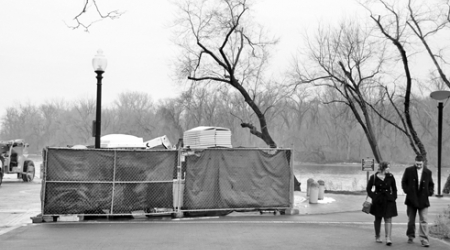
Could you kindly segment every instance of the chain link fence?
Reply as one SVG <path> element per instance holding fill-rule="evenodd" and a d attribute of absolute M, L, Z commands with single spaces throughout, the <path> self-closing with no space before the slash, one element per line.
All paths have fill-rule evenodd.
<path fill-rule="evenodd" d="M 76 214 L 81 215 L 129 215 L 133 213 L 149 214 L 160 213 L 171 213 L 173 209 L 173 182 L 174 172 L 178 163 L 178 150 L 123 150 L 48 148 L 44 150 L 44 163 L 42 195 L 42 215 Z"/>
<path fill-rule="evenodd" d="M 45 148 L 43 152 L 43 176 L 41 196 L 42 214 L 48 216 L 69 215 L 129 215 L 133 214 L 152 215 L 201 212 L 210 211 L 232 211 L 274 209 L 279 210 L 291 208 L 293 203 L 293 178 L 291 149 L 245 149 L 241 148 L 231 149 L 167 150 L 96 149 Z"/>

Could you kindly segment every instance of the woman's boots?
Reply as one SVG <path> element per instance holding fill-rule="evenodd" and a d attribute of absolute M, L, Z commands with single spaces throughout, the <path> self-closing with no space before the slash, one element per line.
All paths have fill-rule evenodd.
<path fill-rule="evenodd" d="M 374 222 L 375 236 L 375 241 L 378 243 L 382 243 L 381 237 L 380 237 L 381 221 L 377 222 L 377 221 Z"/>
<path fill-rule="evenodd" d="M 392 244 L 391 236 L 392 232 L 392 223 L 390 222 L 386 223 L 385 221 L 385 225 L 386 241 L 386 245 L 391 246 Z"/>
<path fill-rule="evenodd" d="M 391 237 L 392 233 L 392 223 L 390 219 L 389 220 L 388 218 L 387 223 L 385 219 L 385 227 L 386 241 L 386 245 L 390 246 L 392 245 L 392 241 Z M 382 243 L 381 236 L 380 238 L 381 221 L 374 220 L 375 237 L 375 241 L 378 243 Z"/>

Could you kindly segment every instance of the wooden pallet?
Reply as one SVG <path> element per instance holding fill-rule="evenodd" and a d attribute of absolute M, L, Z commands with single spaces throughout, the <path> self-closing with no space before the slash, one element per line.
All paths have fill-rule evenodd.
<path fill-rule="evenodd" d="M 76 222 L 81 221 L 85 218 L 83 216 L 73 215 L 68 215 L 48 216 L 42 216 L 42 214 L 39 214 L 39 215 L 32 217 L 31 216 L 32 223 L 36 223 L 55 222 Z"/>

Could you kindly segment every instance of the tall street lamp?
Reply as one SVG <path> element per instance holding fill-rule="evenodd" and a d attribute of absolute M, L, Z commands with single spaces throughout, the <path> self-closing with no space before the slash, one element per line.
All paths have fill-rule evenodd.
<path fill-rule="evenodd" d="M 442 197 L 441 190 L 441 154 L 442 148 L 441 150 L 442 138 L 442 125 L 443 115 L 444 101 L 448 100 L 450 97 L 450 91 L 441 90 L 439 91 L 435 91 L 430 94 L 430 97 L 438 101 L 438 192 L 437 197 Z"/>
<path fill-rule="evenodd" d="M 96 54 L 92 60 L 92 64 L 95 72 L 97 74 L 96 79 L 97 77 L 97 105 L 96 110 L 95 131 L 94 130 L 95 137 L 95 148 L 100 148 L 101 125 L 101 105 L 102 77 L 103 79 L 102 74 L 104 73 L 107 66 L 107 61 L 101 49 L 99 49 Z"/>

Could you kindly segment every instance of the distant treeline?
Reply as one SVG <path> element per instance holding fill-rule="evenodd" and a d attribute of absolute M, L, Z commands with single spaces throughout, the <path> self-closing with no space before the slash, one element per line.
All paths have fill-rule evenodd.
<path fill-rule="evenodd" d="M 232 132 L 232 143 L 234 147 L 267 147 L 261 140 L 250 134 L 249 130 L 239 126 L 243 122 L 252 122 L 255 126 L 259 124 L 251 111 L 238 94 L 225 90 L 208 90 L 199 88 L 190 90 L 173 99 L 154 102 L 149 94 L 141 92 L 129 92 L 120 94 L 112 104 L 103 104 L 102 115 L 102 135 L 111 134 L 130 134 L 148 140 L 165 134 L 174 145 L 183 136 L 183 132 L 196 126 L 217 126 L 229 128 Z M 373 156 L 364 133 L 347 106 L 337 102 L 324 104 L 320 95 L 306 96 L 304 92 L 281 98 L 268 93 L 257 101 L 265 110 L 271 134 L 279 147 L 294 148 L 295 161 L 324 163 L 335 162 L 358 162 L 363 158 Z M 45 146 L 93 145 L 92 122 L 95 118 L 96 106 L 96 99 L 84 99 L 70 102 L 52 100 L 40 105 L 24 104 L 6 108 L 6 113 L 1 119 L 0 140 L 23 138 L 30 144 L 29 152 L 40 154 Z M 400 163 L 410 163 L 415 157 L 404 135 L 373 113 L 372 117 L 383 158 L 388 161 Z M 436 164 L 437 153 L 437 110 L 435 101 L 427 99 L 413 101 L 412 110 L 416 128 L 426 147 L 430 164 Z M 443 165 L 449 165 L 450 115 L 447 108 L 444 112 Z M 388 111 L 390 104 L 385 104 Z"/>

